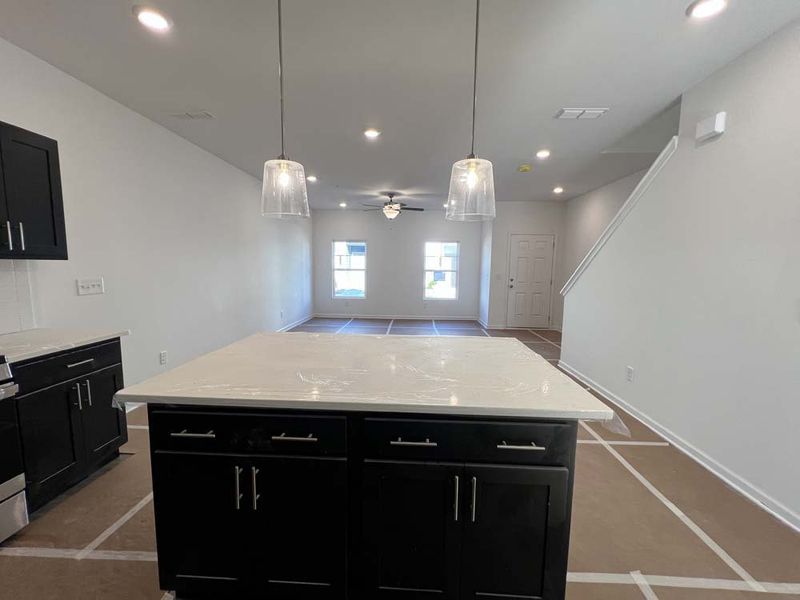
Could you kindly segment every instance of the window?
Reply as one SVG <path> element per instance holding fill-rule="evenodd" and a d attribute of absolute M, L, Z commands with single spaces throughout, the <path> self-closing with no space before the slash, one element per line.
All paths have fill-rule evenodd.
<path fill-rule="evenodd" d="M 459 242 L 425 242 L 424 275 L 424 298 L 429 299 L 456 299 L 458 295 L 458 276 Z"/>
<path fill-rule="evenodd" d="M 333 293 L 335 298 L 365 298 L 366 258 L 366 241 L 333 241 Z"/>

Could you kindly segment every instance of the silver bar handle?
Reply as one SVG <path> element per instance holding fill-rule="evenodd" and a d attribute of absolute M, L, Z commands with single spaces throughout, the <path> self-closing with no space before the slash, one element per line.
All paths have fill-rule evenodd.
<path fill-rule="evenodd" d="M 454 521 L 457 522 L 459 521 L 459 487 L 460 479 L 457 474 L 454 478 Z"/>
<path fill-rule="evenodd" d="M 476 520 L 476 511 L 477 489 L 477 481 L 476 477 L 472 477 L 471 481 L 472 485 L 471 511 L 471 521 L 474 523 Z"/>
<path fill-rule="evenodd" d="M 239 510 L 241 506 L 241 500 L 243 496 L 240 491 L 240 475 L 243 469 L 235 465 L 235 506 L 236 510 Z"/>
<path fill-rule="evenodd" d="M 309 443 L 315 443 L 319 441 L 313 434 L 309 434 L 305 437 L 300 437 L 288 436 L 284 433 L 276 436 L 274 435 L 270 437 L 272 441 L 302 442 Z"/>
<path fill-rule="evenodd" d="M 87 400 L 90 408 L 91 406 L 92 408 L 92 397 L 90 380 L 88 378 L 85 383 L 86 383 L 87 395 Z"/>
<path fill-rule="evenodd" d="M 390 440 L 390 445 L 395 446 L 405 446 L 428 447 L 437 447 L 438 443 L 427 438 L 423 441 L 405 441 L 400 437 L 398 437 L 397 440 Z"/>
<path fill-rule="evenodd" d="M 8 241 L 9 250 L 12 252 L 14 248 L 13 243 L 13 238 L 11 229 L 11 225 L 10 221 L 6 221 L 7 243 Z"/>
<path fill-rule="evenodd" d="M 22 222 L 19 222 L 20 237 L 21 245 L 21 250 L 24 251 L 26 250 L 24 227 Z"/>
<path fill-rule="evenodd" d="M 78 402 L 77 406 L 81 412 L 83 410 L 82 399 L 80 383 L 75 383 L 75 387 L 77 391 L 77 398 Z"/>
<path fill-rule="evenodd" d="M 68 364 L 67 363 L 66 368 L 70 369 L 74 368 L 88 364 L 93 363 L 95 359 L 94 358 L 90 358 L 74 363 Z"/>
<path fill-rule="evenodd" d="M 544 446 L 538 446 L 535 442 L 531 442 L 530 445 L 510 445 L 503 441 L 502 443 L 497 445 L 497 449 L 506 450 L 538 451 L 546 451 L 548 447 Z"/>
<path fill-rule="evenodd" d="M 252 485 L 252 506 L 254 511 L 258 511 L 258 502 L 260 495 L 257 491 L 257 476 L 259 472 L 259 469 L 253 466 L 251 467 Z"/>
<path fill-rule="evenodd" d="M 169 437 L 180 438 L 190 438 L 213 439 L 217 438 L 216 437 L 215 433 L 212 429 L 205 433 L 199 433 L 189 432 L 185 429 L 180 432 L 171 432 Z"/>

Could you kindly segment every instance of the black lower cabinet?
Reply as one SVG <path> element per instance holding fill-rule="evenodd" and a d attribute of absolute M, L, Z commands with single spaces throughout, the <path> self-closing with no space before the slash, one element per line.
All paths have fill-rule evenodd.
<path fill-rule="evenodd" d="M 150 406 L 149 415 L 160 579 L 162 590 L 176 590 L 179 598 L 261 598 L 269 600 L 488 600 L 563 600 L 565 595 L 572 485 L 577 432 L 575 423 L 430 419 L 380 416 L 373 431 L 370 418 L 356 414 L 280 412 L 239 409 Z"/>
<path fill-rule="evenodd" d="M 121 365 L 92 373 L 82 383 L 84 394 L 82 398 L 83 410 L 81 414 L 88 462 L 95 464 L 102 464 L 127 440 L 127 426 L 124 411 L 119 409 L 113 402 L 113 395 L 123 387 L 123 375 Z"/>
<path fill-rule="evenodd" d="M 86 451 L 82 436 L 81 411 L 78 404 L 76 382 L 65 382 L 17 399 L 26 481 L 28 501 L 30 509 L 37 508 L 83 477 L 86 460 Z"/>
<path fill-rule="evenodd" d="M 363 515 L 365 597 L 419 599 L 435 597 L 454 600 L 458 598 L 459 553 L 461 545 L 463 510 L 459 511 L 459 487 L 463 474 L 463 467 L 456 465 L 415 462 L 368 461 L 364 465 Z"/>
<path fill-rule="evenodd" d="M 174 453 L 156 453 L 153 458 L 152 467 L 156 508 L 156 520 L 159 566 L 162 587 L 176 591 L 178 596 L 236 597 L 243 590 L 247 571 L 249 536 L 255 534 L 246 527 L 246 481 L 243 461 L 223 456 L 202 456 Z"/>
<path fill-rule="evenodd" d="M 513 600 L 563 597 L 567 555 L 566 546 L 559 543 L 568 525 L 566 520 L 568 472 L 566 468 L 481 465 L 467 465 L 465 469 L 466 490 L 469 506 L 464 523 L 464 536 L 461 572 L 461 599 L 503 598 Z"/>
<path fill-rule="evenodd" d="M 249 539 L 251 552 L 251 587 L 255 594 L 265 598 L 285 600 L 307 600 L 345 598 L 347 521 L 345 517 L 347 505 L 347 462 L 341 458 L 269 457 L 253 460 L 248 467 L 251 491 L 252 513 Z"/>
<path fill-rule="evenodd" d="M 123 387 L 122 368 L 120 364 L 19 396 L 17 403 L 29 508 L 35 510 L 116 456 L 119 448 L 127 439 L 125 413 L 114 405 L 113 395 Z"/>
<path fill-rule="evenodd" d="M 156 451 L 153 457 L 153 470 L 160 579 L 162 588 L 176 591 L 178 597 L 247 598 L 266 598 L 280 600 L 345 598 L 346 537 L 346 460 L 331 458 L 265 457 L 212 455 Z"/>

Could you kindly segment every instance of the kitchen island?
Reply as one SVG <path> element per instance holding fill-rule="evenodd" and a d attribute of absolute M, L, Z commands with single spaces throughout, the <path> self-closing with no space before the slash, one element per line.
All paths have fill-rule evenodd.
<path fill-rule="evenodd" d="M 254 335 L 116 394 L 118 400 L 148 403 L 160 582 L 162 589 L 177 591 L 178 597 L 257 597 L 283 599 L 564 598 L 578 419 L 606 421 L 614 412 L 514 338 L 387 336 L 286 333 Z"/>

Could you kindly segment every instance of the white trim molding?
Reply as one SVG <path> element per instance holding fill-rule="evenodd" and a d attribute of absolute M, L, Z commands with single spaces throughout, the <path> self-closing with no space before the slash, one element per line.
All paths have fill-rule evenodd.
<path fill-rule="evenodd" d="M 611 402 L 623 409 L 699 464 L 737 491 L 763 509 L 796 531 L 800 532 L 800 515 L 782 503 L 773 498 L 751 483 L 738 475 L 701 450 L 666 427 L 662 425 L 624 400 L 593 380 L 559 359 L 558 366 L 580 381 L 598 392 Z"/>
<path fill-rule="evenodd" d="M 313 315 L 309 315 L 304 317 L 286 325 L 277 330 L 277 332 L 284 332 L 292 329 L 305 323 L 313 318 Z"/>
<path fill-rule="evenodd" d="M 560 291 L 562 296 L 566 295 L 610 238 L 624 221 L 642 197 L 660 172 L 678 148 L 678 136 L 673 136 L 646 173 L 591 249 L 583 259 Z"/>

